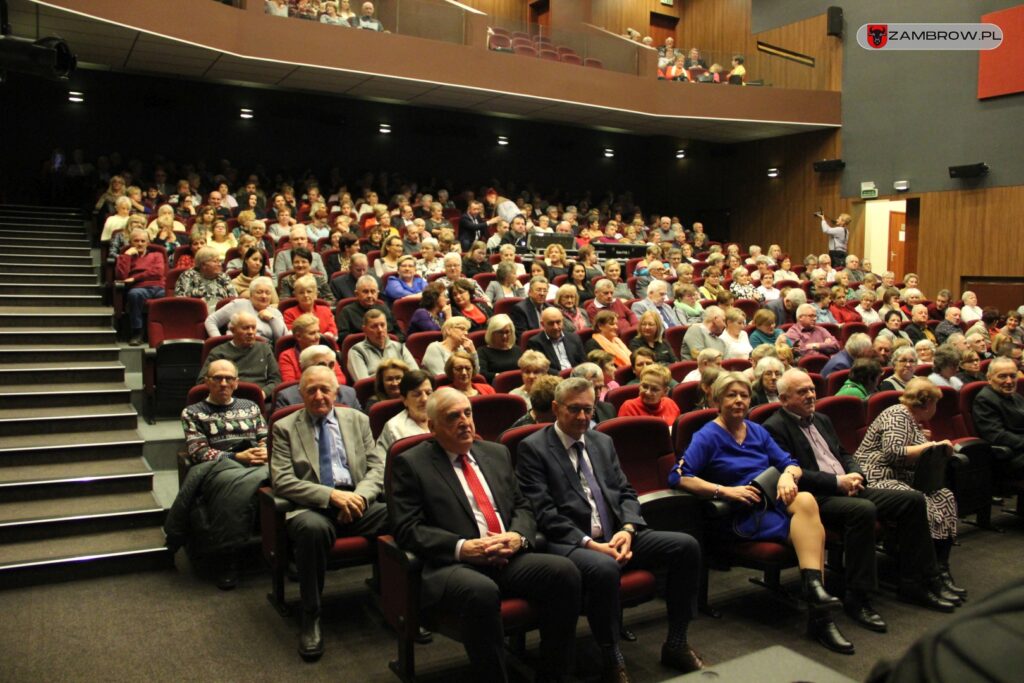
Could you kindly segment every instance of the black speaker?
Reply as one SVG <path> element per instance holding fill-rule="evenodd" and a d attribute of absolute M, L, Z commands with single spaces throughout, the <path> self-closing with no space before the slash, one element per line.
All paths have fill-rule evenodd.
<path fill-rule="evenodd" d="M 843 31 L 843 11 L 841 7 L 835 6 L 830 6 L 827 11 L 827 36 L 842 37 Z"/>
<path fill-rule="evenodd" d="M 829 172 L 841 170 L 845 168 L 845 162 L 841 159 L 831 159 L 829 160 L 825 160 L 817 161 L 813 163 L 814 170 L 817 172 Z"/>
<path fill-rule="evenodd" d="M 988 174 L 989 168 L 985 163 L 972 164 L 957 166 L 950 166 L 948 169 L 950 178 L 975 178 L 984 176 Z"/>

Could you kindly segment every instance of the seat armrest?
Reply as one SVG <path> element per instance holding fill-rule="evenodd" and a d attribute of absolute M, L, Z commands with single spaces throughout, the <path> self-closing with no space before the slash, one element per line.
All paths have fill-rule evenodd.
<path fill-rule="evenodd" d="M 273 490 L 268 486 L 263 486 L 258 489 L 259 511 L 262 547 L 264 556 L 270 566 L 275 570 L 282 571 L 287 560 L 287 538 L 285 524 L 285 513 L 291 509 L 292 505 L 289 501 L 274 495 Z"/>
<path fill-rule="evenodd" d="M 269 509 L 282 514 L 292 511 L 296 505 L 289 500 L 281 497 L 274 494 L 273 489 L 267 486 L 260 488 L 258 492 L 261 506 L 265 506 Z"/>
<path fill-rule="evenodd" d="M 666 489 L 643 494 L 638 497 L 642 515 L 650 528 L 665 531 L 677 531 L 695 534 L 702 532 L 703 522 L 702 501 L 692 494 L 676 490 Z"/>
<path fill-rule="evenodd" d="M 419 609 L 421 582 L 422 562 L 417 556 L 400 548 L 391 535 L 384 535 L 377 538 L 380 586 L 380 609 L 385 619 L 398 634 L 400 639 L 410 639 L 416 636 L 419 626 Z"/>

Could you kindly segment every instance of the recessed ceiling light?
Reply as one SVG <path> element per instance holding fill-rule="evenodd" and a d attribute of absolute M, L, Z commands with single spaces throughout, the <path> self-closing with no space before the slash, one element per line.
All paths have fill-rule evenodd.
<path fill-rule="evenodd" d="M 69 91 L 68 96 L 68 101 L 76 103 L 84 103 L 84 93 L 79 91 Z"/>
<path fill-rule="evenodd" d="M 252 109 L 248 108 L 241 108 L 239 116 L 243 119 L 250 119 L 254 118 L 254 113 Z"/>
<path fill-rule="evenodd" d="M 390 124 L 382 123 L 379 126 L 379 132 L 382 134 L 388 134 L 392 133 Z"/>
<path fill-rule="evenodd" d="M 676 151 L 675 155 L 677 159 L 684 159 L 686 155 L 686 150 L 681 148 Z"/>
<path fill-rule="evenodd" d="M 498 136 L 497 140 L 497 144 L 502 146 L 506 146 L 510 143 L 508 137 L 504 136 Z"/>
<path fill-rule="evenodd" d="M 609 158 L 613 158 L 615 153 L 614 154 L 614 149 L 610 148 L 605 148 L 604 151 L 604 157 Z"/>
<path fill-rule="evenodd" d="M 770 178 L 774 178 L 779 177 L 780 173 L 780 168 L 772 167 L 767 169 L 767 176 Z"/>

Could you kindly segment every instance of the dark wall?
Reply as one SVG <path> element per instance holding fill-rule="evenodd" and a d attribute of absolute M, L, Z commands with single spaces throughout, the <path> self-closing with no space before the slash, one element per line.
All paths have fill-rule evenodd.
<path fill-rule="evenodd" d="M 80 70 L 69 85 L 29 79 L 14 74 L 0 90 L 3 130 L 18 132 L 5 138 L 3 186 L 11 199 L 30 200 L 42 165 L 57 146 L 69 153 L 80 146 L 91 159 L 117 150 L 126 161 L 135 157 L 147 163 L 161 155 L 181 162 L 205 160 L 211 170 L 224 157 L 245 173 L 259 165 L 270 171 L 286 168 L 298 179 L 308 167 L 325 183 L 330 168 L 338 166 L 346 178 L 355 179 L 364 171 L 389 170 L 427 183 L 431 178 L 450 182 L 453 189 L 513 181 L 520 189 L 532 181 L 541 192 L 560 190 L 569 200 L 589 189 L 596 197 L 608 190 L 620 193 L 631 189 L 644 211 L 678 213 L 686 220 L 709 220 L 725 229 L 718 182 L 728 170 L 729 148 L 691 144 L 686 161 L 675 160 L 676 144 L 666 138 L 625 135 L 551 124 L 318 95 Z M 74 105 L 67 100 L 68 89 L 83 90 L 87 102 Z M 255 109 L 254 120 L 239 119 L 240 107 Z M 391 123 L 393 134 L 383 135 L 377 131 L 380 122 Z M 511 138 L 507 148 L 496 145 L 498 134 Z M 603 158 L 605 146 L 615 149 L 614 159 Z"/>
<path fill-rule="evenodd" d="M 843 97 L 843 158 L 848 164 L 842 176 L 842 196 L 858 196 L 861 181 L 874 181 L 883 195 L 891 192 L 893 180 L 909 179 L 912 191 L 921 192 L 963 189 L 966 183 L 948 178 L 948 166 L 984 162 L 991 167 L 990 176 L 969 185 L 976 188 L 1024 185 L 1024 158 L 1019 154 L 1020 123 L 1024 118 L 1024 94 L 981 101 L 977 99 L 978 59 L 977 52 L 945 51 L 869 51 L 856 44 L 856 30 L 868 22 L 978 22 L 983 14 L 1019 4 L 1019 0 L 979 0 L 967 3 L 936 3 L 917 0 L 895 3 L 876 0 L 842 4 L 845 19 Z M 757 31 L 825 12 L 836 1 L 764 0 L 752 3 L 752 24 Z"/>

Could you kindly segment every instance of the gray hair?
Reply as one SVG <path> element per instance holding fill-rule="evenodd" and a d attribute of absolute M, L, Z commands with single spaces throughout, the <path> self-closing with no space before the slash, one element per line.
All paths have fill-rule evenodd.
<path fill-rule="evenodd" d="M 214 247 L 203 247 L 196 252 L 195 257 L 195 269 L 199 269 L 208 262 L 220 258 L 219 252 Z"/>
<path fill-rule="evenodd" d="M 777 387 L 777 391 L 780 396 L 788 394 L 793 378 L 798 376 L 796 373 L 803 376 L 807 376 L 807 374 L 802 368 L 792 368 L 786 370 L 778 380 Z"/>
<path fill-rule="evenodd" d="M 951 334 L 945 340 L 944 344 L 952 345 L 959 341 L 966 340 L 965 334 L 958 332 Z"/>
<path fill-rule="evenodd" d="M 910 346 L 902 346 L 893 353 L 892 360 L 893 363 L 906 357 L 910 357 L 916 364 L 918 361 L 918 357 L 915 348 Z"/>
<path fill-rule="evenodd" d="M 492 342 L 492 337 L 494 333 L 507 327 L 513 327 L 513 334 L 510 335 L 509 344 L 506 350 L 512 348 L 515 344 L 514 325 L 510 317 L 506 314 L 496 314 L 491 317 L 488 322 L 485 334 L 485 344 L 490 345 Z"/>
<path fill-rule="evenodd" d="M 579 377 L 571 377 L 559 383 L 555 391 L 555 401 L 561 405 L 566 397 L 588 391 L 593 392 L 594 388 L 590 380 Z"/>
<path fill-rule="evenodd" d="M 300 367 L 303 371 L 314 364 L 314 359 L 326 356 L 335 357 L 336 355 L 334 351 L 326 345 L 317 344 L 306 348 L 299 354 L 299 363 Z"/>
<path fill-rule="evenodd" d="M 932 364 L 935 371 L 940 372 L 947 369 L 954 369 L 958 367 L 960 362 L 960 354 L 952 349 L 941 347 L 935 350 Z"/>
<path fill-rule="evenodd" d="M 769 356 L 765 356 L 759 360 L 754 369 L 754 373 L 755 379 L 760 379 L 764 372 L 768 370 L 774 370 L 781 373 L 785 372 L 785 365 L 777 358 Z"/>
<path fill-rule="evenodd" d="M 914 345 L 914 350 L 928 349 L 935 350 L 936 346 L 933 342 L 927 339 L 922 339 Z"/>
<path fill-rule="evenodd" d="M 350 259 L 350 263 L 355 263 L 356 261 L 365 262 L 368 264 L 368 258 L 366 254 L 362 253 L 354 253 Z"/>
<path fill-rule="evenodd" d="M 591 382 L 599 377 L 603 378 L 603 370 L 597 364 L 589 362 L 584 362 L 575 367 L 570 374 L 570 378 L 581 378 Z"/>
<path fill-rule="evenodd" d="M 440 411 L 442 407 L 462 398 L 468 402 L 468 398 L 461 391 L 449 386 L 445 386 L 439 388 L 430 395 L 427 402 L 426 410 L 428 418 L 431 422 L 436 422 Z"/>
<path fill-rule="evenodd" d="M 602 278 L 595 284 L 594 289 L 595 292 L 599 291 L 603 291 L 606 289 L 610 289 L 614 290 L 615 285 L 611 280 L 606 278 Z"/>
<path fill-rule="evenodd" d="M 658 289 L 660 289 L 667 294 L 667 282 L 663 280 L 652 279 L 649 283 L 646 289 L 647 295 L 650 296 L 650 294 Z"/>
<path fill-rule="evenodd" d="M 272 278 L 268 276 L 260 276 L 253 279 L 250 283 L 249 289 L 250 295 L 255 292 L 256 288 L 262 285 L 269 286 L 273 291 L 274 287 L 274 283 Z"/>
<path fill-rule="evenodd" d="M 796 312 L 798 317 L 803 315 L 809 312 L 816 315 L 816 310 L 814 306 L 807 303 L 803 303 L 797 307 Z"/>
<path fill-rule="evenodd" d="M 905 302 L 909 296 L 914 295 L 919 297 L 923 297 L 923 294 L 920 289 L 916 288 L 907 288 L 903 293 L 902 297 Z"/>
<path fill-rule="evenodd" d="M 445 255 L 442 262 L 446 265 L 450 263 L 458 263 L 461 267 L 462 261 L 461 255 L 453 252 L 450 252 Z"/>
<path fill-rule="evenodd" d="M 357 289 L 361 288 L 367 285 L 372 285 L 379 288 L 378 282 L 373 276 L 367 275 L 363 275 L 357 280 L 356 285 Z"/>
<path fill-rule="evenodd" d="M 869 335 L 865 333 L 854 333 L 847 341 L 844 348 L 847 353 L 853 358 L 858 358 L 866 352 L 873 348 L 872 341 Z"/>
<path fill-rule="evenodd" d="M 304 390 L 308 383 L 312 380 L 315 375 L 323 374 L 330 379 L 330 383 L 333 384 L 335 393 L 336 393 L 338 385 L 338 381 L 334 371 L 330 368 L 318 365 L 311 365 L 303 370 L 299 384 L 300 392 Z M 301 364 L 301 355 L 300 362 Z"/>
<path fill-rule="evenodd" d="M 1016 372 L 1018 368 L 1015 361 L 1011 358 L 1003 356 L 998 356 L 989 363 L 986 373 L 986 378 L 992 378 L 997 371 L 997 366 L 1002 366 L 1004 365 L 1012 367 Z"/>
<path fill-rule="evenodd" d="M 229 328 L 237 327 L 241 323 L 243 318 L 251 318 L 253 321 L 258 323 L 258 317 L 248 311 L 239 311 L 233 314 L 229 320 Z"/>
<path fill-rule="evenodd" d="M 803 289 L 796 287 L 792 287 L 787 292 L 785 296 L 785 301 L 798 306 L 806 303 L 807 301 L 806 294 Z"/>

